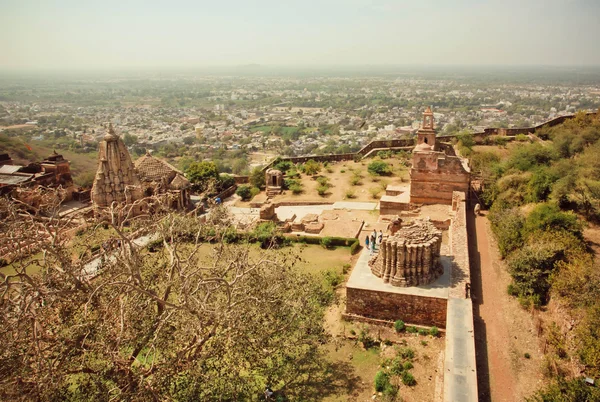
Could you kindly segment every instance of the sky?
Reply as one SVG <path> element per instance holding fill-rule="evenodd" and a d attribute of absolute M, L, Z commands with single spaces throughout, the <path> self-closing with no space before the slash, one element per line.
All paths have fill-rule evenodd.
<path fill-rule="evenodd" d="M 301 2 L 284 0 L 0 0 L 0 69 L 85 69 L 98 70 L 120 68 L 186 68 L 256 64 L 270 66 L 457 65 L 558 65 L 579 66 L 600 65 L 600 0 L 306 0 Z"/>

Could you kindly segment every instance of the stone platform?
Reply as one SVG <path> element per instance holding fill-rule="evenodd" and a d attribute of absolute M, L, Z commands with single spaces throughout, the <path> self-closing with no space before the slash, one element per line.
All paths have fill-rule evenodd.
<path fill-rule="evenodd" d="M 440 328 L 446 328 L 447 302 L 451 281 L 452 262 L 450 257 L 443 254 L 440 259 L 444 269 L 443 275 L 428 285 L 408 287 L 398 287 L 384 283 L 382 279 L 373 275 L 368 264 L 370 254 L 368 250 L 364 249 L 359 258 L 346 285 L 347 297 L 346 313 L 372 318 L 393 321 L 400 319 L 408 323 L 430 326 L 434 325 Z"/>

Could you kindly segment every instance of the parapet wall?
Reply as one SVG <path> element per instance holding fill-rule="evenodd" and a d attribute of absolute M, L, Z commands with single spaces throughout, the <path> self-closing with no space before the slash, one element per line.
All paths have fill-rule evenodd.
<path fill-rule="evenodd" d="M 546 127 L 552 127 L 560 124 L 575 117 L 575 114 L 570 114 L 568 115 L 560 116 L 537 125 L 532 127 L 512 128 L 486 128 L 482 131 L 473 133 L 474 138 L 481 140 L 486 137 L 493 136 L 515 136 L 521 134 L 533 133 L 537 130 Z M 457 135 L 449 135 L 445 136 L 440 136 L 437 138 L 446 139 L 456 138 Z M 595 115 L 597 112 L 587 112 L 588 115 Z"/>
<path fill-rule="evenodd" d="M 409 323 L 430 326 L 434 325 L 440 328 L 446 328 L 447 304 L 447 300 L 443 298 L 427 297 L 408 294 L 382 292 L 368 289 L 350 288 L 346 289 L 347 297 L 346 311 L 351 314 L 383 320 L 395 321 L 401 319 Z"/>
<path fill-rule="evenodd" d="M 453 258 L 451 284 L 447 307 L 446 346 L 444 368 L 444 402 L 453 402 L 459 400 L 467 402 L 474 402 L 478 400 L 476 363 L 472 299 L 466 285 L 470 283 L 470 265 L 468 243 L 467 220 L 467 208 L 466 195 L 462 192 L 454 192 L 452 199 L 452 209 L 454 213 L 449 233 L 449 239 L 451 254 Z"/>

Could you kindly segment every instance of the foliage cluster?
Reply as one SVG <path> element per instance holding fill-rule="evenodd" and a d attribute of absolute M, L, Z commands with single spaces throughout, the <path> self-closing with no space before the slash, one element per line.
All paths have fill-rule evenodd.
<path fill-rule="evenodd" d="M 597 378 L 600 374 L 600 309 L 596 306 L 600 293 L 600 277 L 598 266 L 583 239 L 582 217 L 591 222 L 597 221 L 600 215 L 600 160 L 597 156 L 600 151 L 600 121 L 598 117 L 579 113 L 575 118 L 557 126 L 538 130 L 537 136 L 548 141 L 544 143 L 520 142 L 518 146 L 510 147 L 507 158 L 502 159 L 491 153 L 474 153 L 471 162 L 472 170 L 481 175 L 485 183 L 482 201 L 491 207 L 489 217 L 501 254 L 506 260 L 513 282 L 509 287 L 508 292 L 517 297 L 524 307 L 537 306 L 547 303 L 550 297 L 556 297 L 572 309 L 572 313 L 582 317 L 575 329 L 576 338 L 572 344 L 580 361 L 586 368 L 586 375 Z M 531 401 L 578 400 L 579 396 L 563 399 L 557 395 L 588 395 L 580 380 L 559 379 L 557 383 L 537 394 Z M 551 327 L 545 332 L 551 345 L 550 351 L 546 358 L 554 368 L 551 373 L 561 376 L 564 372 L 555 368 L 567 355 L 566 347 L 559 329 Z"/>

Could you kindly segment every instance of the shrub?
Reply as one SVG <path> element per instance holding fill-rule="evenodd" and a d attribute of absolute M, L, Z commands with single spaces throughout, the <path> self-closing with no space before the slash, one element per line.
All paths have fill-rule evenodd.
<path fill-rule="evenodd" d="M 323 247 L 328 249 L 332 248 L 332 238 L 330 237 L 323 237 L 320 242 Z"/>
<path fill-rule="evenodd" d="M 405 324 L 402 320 L 398 320 L 394 322 L 394 328 L 396 332 L 401 332 L 405 330 Z"/>
<path fill-rule="evenodd" d="M 412 348 L 407 347 L 405 348 L 400 348 L 398 351 L 398 355 L 400 355 L 403 359 L 407 359 L 412 360 L 414 357 L 415 356 L 414 351 Z"/>
<path fill-rule="evenodd" d="M 322 273 L 325 282 L 330 286 L 335 288 L 337 286 L 342 283 L 343 277 L 343 276 L 333 269 L 328 269 Z"/>
<path fill-rule="evenodd" d="M 351 335 L 356 335 L 356 331 L 354 329 L 350 329 L 350 331 L 349 331 Z"/>
<path fill-rule="evenodd" d="M 373 339 L 366 328 L 362 328 L 357 338 L 358 342 L 362 343 L 365 349 L 372 347 L 375 343 Z"/>
<path fill-rule="evenodd" d="M 498 241 L 498 247 L 502 256 L 505 257 L 511 252 L 519 247 L 523 245 L 523 240 L 522 233 L 525 220 L 517 208 L 497 208 L 495 204 L 490 211 L 489 217 L 493 231 Z"/>
<path fill-rule="evenodd" d="M 372 161 L 368 166 L 368 170 L 370 174 L 375 175 L 387 175 L 391 174 L 391 169 L 388 163 L 381 161 Z"/>
<path fill-rule="evenodd" d="M 386 387 L 389 383 L 390 384 L 389 376 L 385 371 L 381 370 L 376 373 L 376 374 L 374 382 L 375 384 L 375 390 L 378 392 L 383 392 Z"/>
<path fill-rule="evenodd" d="M 357 153 L 353 157 L 353 161 L 358 163 L 359 162 L 362 160 L 362 155 Z"/>
<path fill-rule="evenodd" d="M 429 333 L 430 335 L 434 337 L 438 337 L 440 333 L 439 329 L 436 327 L 434 326 L 430 328 Z"/>
<path fill-rule="evenodd" d="M 345 274 L 346 274 L 351 267 L 351 266 L 352 265 L 347 263 L 342 266 L 342 273 Z"/>
<path fill-rule="evenodd" d="M 248 185 L 242 185 L 237 188 L 236 193 L 244 201 L 250 200 L 252 197 L 252 191 L 250 186 Z"/>
<path fill-rule="evenodd" d="M 369 189 L 370 194 L 373 199 L 377 199 L 381 191 L 380 187 L 373 187 Z"/>
<path fill-rule="evenodd" d="M 418 331 L 419 335 L 423 335 L 424 336 L 428 334 L 428 331 L 425 329 L 419 329 Z"/>
<path fill-rule="evenodd" d="M 411 369 L 415 366 L 409 361 L 407 361 L 403 363 L 403 367 L 404 371 L 406 371 Z"/>
<path fill-rule="evenodd" d="M 551 384 L 545 388 L 536 392 L 532 398 L 527 398 L 526 402 L 546 402 L 581 401 L 596 401 L 600 400 L 600 388 L 596 387 L 591 387 L 586 384 L 582 378 L 573 378 L 568 380 L 563 377 L 559 377 L 557 382 Z"/>
<path fill-rule="evenodd" d="M 531 355 L 530 354 L 526 352 L 525 354 L 524 352 L 524 356 L 526 359 L 530 359 L 531 357 Z"/>
<path fill-rule="evenodd" d="M 525 222 L 524 228 L 526 233 L 530 233 L 536 230 L 542 230 L 546 231 L 551 230 L 564 230 L 573 233 L 580 234 L 582 227 L 575 214 L 571 212 L 562 212 L 557 205 L 545 203 L 535 207 L 528 216 Z"/>
<path fill-rule="evenodd" d="M 406 331 L 410 333 L 417 333 L 418 331 L 418 330 L 415 326 L 412 326 L 408 327 Z"/>
<path fill-rule="evenodd" d="M 292 191 L 292 192 L 294 195 L 298 195 L 302 193 L 303 191 L 303 189 L 301 185 L 299 184 L 293 184 L 293 185 L 288 188 Z"/>
<path fill-rule="evenodd" d="M 427 346 L 428 344 L 428 342 L 424 340 L 421 340 L 421 345 L 423 346 Z"/>
<path fill-rule="evenodd" d="M 527 135 L 523 134 L 519 134 L 515 136 L 515 140 L 519 142 L 527 142 L 529 141 L 529 137 Z"/>
<path fill-rule="evenodd" d="M 304 165 L 304 173 L 307 175 L 312 176 L 318 174 L 321 170 L 321 164 L 311 159 L 307 161 Z"/>
<path fill-rule="evenodd" d="M 275 243 L 282 242 L 283 238 L 276 225 L 274 222 L 264 222 L 259 224 L 258 224 L 250 234 L 250 238 L 255 239 L 260 242 L 262 247 L 266 248 Z"/>
<path fill-rule="evenodd" d="M 317 191 L 320 196 L 324 196 L 328 193 L 329 189 L 329 186 L 324 186 L 322 185 L 317 187 Z"/>
<path fill-rule="evenodd" d="M 361 178 L 362 177 L 354 175 L 350 180 L 350 184 L 353 186 L 358 186 L 362 184 L 361 179 Z"/>
<path fill-rule="evenodd" d="M 348 190 L 347 190 L 345 194 L 346 198 L 351 199 L 352 199 L 356 198 L 356 194 L 354 190 L 350 189 Z"/>
<path fill-rule="evenodd" d="M 392 360 L 389 364 L 385 364 L 385 365 L 390 367 L 390 372 L 394 375 L 401 375 L 401 374 L 404 370 L 403 362 L 400 358 L 396 357 L 396 358 Z"/>
<path fill-rule="evenodd" d="M 283 187 L 286 189 L 291 189 L 292 186 L 296 185 L 300 186 L 302 185 L 300 180 L 299 179 L 289 178 L 285 178 L 283 183 Z"/>
<path fill-rule="evenodd" d="M 265 185 L 265 174 L 260 167 L 255 167 L 250 174 L 249 181 L 251 185 L 259 189 L 264 187 Z"/>
<path fill-rule="evenodd" d="M 283 173 L 285 174 L 286 172 L 294 167 L 293 163 L 290 161 L 286 161 L 278 160 L 280 161 L 275 161 L 274 165 L 273 165 L 275 169 L 279 170 Z"/>
<path fill-rule="evenodd" d="M 401 376 L 402 381 L 404 385 L 411 386 L 412 386 L 416 385 L 416 381 L 414 377 L 410 372 L 406 371 L 404 371 Z"/>
<path fill-rule="evenodd" d="M 392 151 L 388 150 L 383 151 L 383 150 L 377 152 L 377 156 L 381 159 L 387 159 L 391 157 L 392 155 Z"/>
<path fill-rule="evenodd" d="M 360 241 L 358 240 L 357 240 L 351 244 L 350 249 L 351 254 L 354 255 L 359 252 L 361 247 L 360 245 Z"/>
<path fill-rule="evenodd" d="M 340 172 L 340 173 L 344 173 L 347 171 L 345 169 L 341 169 Z"/>
<path fill-rule="evenodd" d="M 329 186 L 329 180 L 328 178 L 323 176 L 319 176 L 317 179 L 317 182 L 322 186 Z"/>

